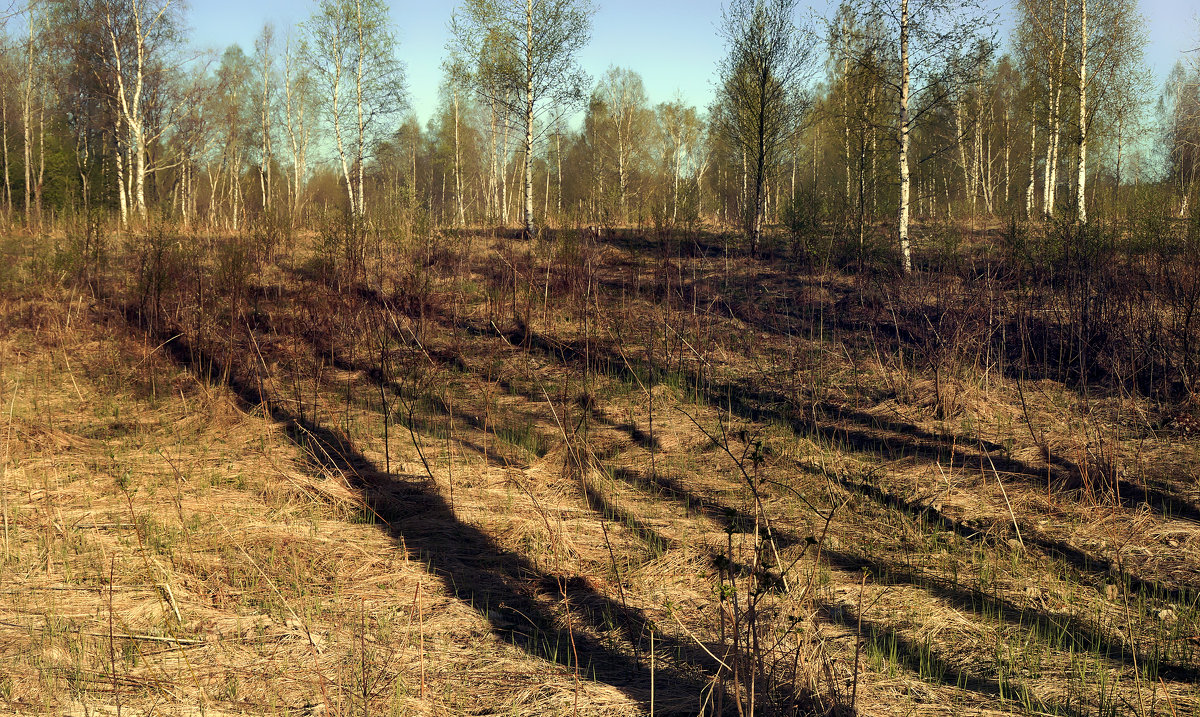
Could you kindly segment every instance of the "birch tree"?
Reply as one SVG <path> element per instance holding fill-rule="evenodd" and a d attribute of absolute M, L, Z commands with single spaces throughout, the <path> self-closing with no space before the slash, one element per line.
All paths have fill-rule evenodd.
<path fill-rule="evenodd" d="M 308 169 L 308 156 L 316 105 L 312 78 L 307 68 L 298 59 L 294 39 L 290 34 L 285 43 L 283 66 L 284 118 L 291 158 L 292 176 L 289 185 L 289 206 L 294 227 L 303 204 L 304 184 Z"/>
<path fill-rule="evenodd" d="M 9 89 L 13 83 L 14 72 L 9 59 L 11 55 L 8 49 L 8 37 L 6 29 L 0 23 L 0 71 L 0 123 L 2 123 L 2 156 L 4 179 L 5 225 L 10 225 L 12 220 L 13 206 L 10 165 L 9 142 Z"/>
<path fill-rule="evenodd" d="M 914 128 L 928 112 L 937 107 L 961 85 L 975 81 L 978 69 L 967 62 L 950 63 L 960 48 L 973 46 L 978 38 L 989 33 L 994 21 L 993 14 L 984 8 L 979 0 L 869 0 L 860 12 L 872 26 L 879 28 L 880 54 L 886 53 L 896 58 L 898 70 L 894 78 L 884 80 L 896 103 L 896 134 L 898 145 L 899 203 L 897 225 L 897 237 L 901 253 L 902 270 L 908 274 L 912 269 L 909 223 L 911 208 L 911 138 Z M 914 98 L 921 98 L 921 102 L 914 105 Z"/>
<path fill-rule="evenodd" d="M 259 177 L 262 206 L 264 212 L 270 212 L 271 205 L 272 123 L 274 96 L 273 89 L 275 85 L 273 48 L 274 44 L 274 27 L 268 23 L 262 29 L 255 43 L 256 52 L 255 61 L 259 74 L 257 110 L 259 122 Z"/>
<path fill-rule="evenodd" d="M 1131 95 L 1137 95 L 1144 83 L 1135 79 L 1144 73 L 1143 62 L 1146 40 L 1143 17 L 1137 11 L 1136 0 L 1077 0 L 1078 60 L 1076 78 L 1078 97 L 1078 151 L 1076 193 L 1077 221 L 1087 223 L 1087 170 L 1089 154 L 1089 144 L 1093 137 L 1093 129 L 1106 126 L 1117 126 L 1117 122 L 1099 121 L 1113 118 L 1123 111 L 1127 111 Z"/>
<path fill-rule="evenodd" d="M 590 0 L 464 0 L 453 16 L 451 27 L 457 45 L 478 69 L 470 73 L 484 102 L 504 109 L 506 117 L 514 119 L 523 139 L 523 225 L 526 236 L 535 235 L 533 184 L 534 143 L 539 133 L 538 121 L 550 110 L 561 111 L 579 106 L 584 101 L 587 78 L 577 64 L 577 55 L 589 40 L 593 10 Z"/>
<path fill-rule="evenodd" d="M 462 175 L 462 157 L 460 137 L 460 128 L 462 123 L 460 95 L 464 88 L 468 86 L 470 81 L 470 73 L 466 62 L 452 51 L 451 56 L 442 64 L 445 77 L 445 88 L 450 97 L 453 113 L 453 167 L 455 187 L 456 217 L 457 226 L 462 229 L 466 224 Z"/>
<path fill-rule="evenodd" d="M 614 146 L 618 175 L 619 208 L 622 221 L 626 219 L 626 199 L 629 183 L 631 156 L 640 137 L 635 137 L 635 126 L 640 116 L 645 113 L 646 95 L 642 78 L 632 70 L 611 66 L 597 86 L 596 93 L 606 111 L 608 121 L 613 129 Z"/>
<path fill-rule="evenodd" d="M 31 0 L 26 7 L 28 37 L 23 54 L 25 59 L 24 78 L 22 85 L 22 120 L 24 144 L 24 213 L 26 226 L 30 225 L 32 214 L 31 196 L 33 188 L 33 119 L 34 111 L 33 102 L 35 78 L 35 34 L 36 18 L 35 3 Z"/>
<path fill-rule="evenodd" d="M 1167 179 L 1182 196 L 1184 202 L 1190 189 L 1200 178 L 1200 56 L 1188 65 L 1178 61 L 1168 77 L 1163 96 L 1160 100 L 1158 112 L 1163 121 L 1161 145 L 1164 149 L 1164 161 Z"/>
<path fill-rule="evenodd" d="M 314 14 L 306 23 L 306 55 L 317 84 L 319 96 L 323 98 L 328 122 L 332 130 L 352 216 L 363 217 L 366 211 L 363 176 L 371 147 L 392 129 L 391 123 L 406 109 L 404 70 L 396 55 L 397 42 L 390 24 L 387 5 L 381 0 L 321 0 Z"/>
<path fill-rule="evenodd" d="M 671 219 L 672 225 L 678 221 L 681 183 L 687 165 L 694 171 L 695 157 L 702 137 L 703 125 L 695 107 L 687 106 L 680 98 L 671 102 L 659 104 L 656 109 L 658 122 L 666 140 L 666 165 L 670 173 Z"/>
<path fill-rule="evenodd" d="M 128 221 L 128 204 L 134 204 L 139 217 L 144 221 L 147 217 L 146 178 L 153 169 L 149 157 L 149 146 L 168 129 L 178 105 L 159 109 L 157 127 L 148 126 L 149 101 L 153 88 L 149 84 L 164 82 L 165 76 L 166 55 L 171 44 L 178 41 L 179 9 L 171 0 L 100 0 L 100 10 L 108 43 L 109 82 L 118 114 L 118 148 L 124 145 L 126 151 L 117 155 L 118 182 L 125 181 L 120 188 L 122 199 L 122 221 Z"/>
<path fill-rule="evenodd" d="M 227 228 L 237 231 L 241 228 L 245 202 L 244 198 L 243 175 L 248 154 L 253 151 L 253 131 L 255 116 L 254 100 L 257 90 L 251 61 L 238 45 L 231 45 L 223 54 L 215 76 L 215 91 L 210 95 L 208 117 L 213 126 L 216 141 L 212 147 L 215 154 L 208 159 L 208 171 L 210 202 L 210 223 L 215 224 L 220 221 L 219 212 L 224 208 L 224 223 Z"/>
<path fill-rule="evenodd" d="M 813 35 L 795 24 L 797 0 L 733 0 L 723 13 L 722 32 L 727 44 L 727 54 L 721 64 L 718 97 L 722 111 L 717 115 L 723 133 L 740 151 L 747 169 L 743 174 L 743 185 L 748 179 L 753 181 L 752 194 L 744 199 L 745 227 L 751 255 L 756 253 L 762 235 L 767 176 L 787 142 L 799 131 L 811 105 L 807 84 L 812 75 L 815 40 Z"/>

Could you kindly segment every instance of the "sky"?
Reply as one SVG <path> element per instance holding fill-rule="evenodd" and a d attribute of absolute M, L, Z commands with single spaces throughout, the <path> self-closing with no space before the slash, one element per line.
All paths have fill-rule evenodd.
<path fill-rule="evenodd" d="M 594 79 L 599 77 L 613 64 L 634 70 L 642 76 L 650 103 L 666 102 L 678 97 L 703 109 L 713 97 L 712 81 L 724 50 L 718 31 L 724 0 L 597 0 L 591 41 L 580 57 L 581 64 Z M 399 41 L 399 55 L 407 67 L 408 88 L 412 107 L 423 124 L 428 120 L 436 106 L 449 21 L 457 0 L 391 0 L 391 11 Z M 235 42 L 251 54 L 256 37 L 266 21 L 273 23 L 280 38 L 310 14 L 316 3 L 312 0 L 191 0 L 187 15 L 196 46 L 220 50 Z M 1159 86 L 1183 52 L 1200 46 L 1200 23 L 1195 0 L 1140 0 L 1141 11 L 1146 18 L 1149 41 L 1146 60 Z M 1001 37 L 1006 38 L 1013 21 L 1012 3 L 1002 2 L 998 8 Z M 809 10 L 817 16 L 826 15 L 833 0 L 817 0 Z"/>

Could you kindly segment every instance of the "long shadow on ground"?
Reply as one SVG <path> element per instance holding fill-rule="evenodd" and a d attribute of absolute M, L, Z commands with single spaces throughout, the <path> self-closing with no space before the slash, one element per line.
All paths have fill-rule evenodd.
<path fill-rule="evenodd" d="M 875 652 L 895 661 L 928 681 L 973 692 L 992 700 L 1020 699 L 1029 705 L 1032 714 L 1059 715 L 1066 717 L 1088 717 L 1093 712 L 1060 703 L 1043 701 L 1018 682 L 973 674 L 961 667 L 956 666 L 935 647 L 917 642 L 883 623 L 864 618 L 850 607 L 825 605 L 824 614 L 832 621 L 850 630 L 860 630 L 865 644 L 869 644 Z"/>
<path fill-rule="evenodd" d="M 813 437 L 825 443 L 833 442 L 852 452 L 895 460 L 910 459 L 987 472 L 993 469 L 1043 489 L 1048 479 L 1059 485 L 1072 485 L 1082 472 L 1079 466 L 1067 459 L 1050 454 L 1047 468 L 1030 464 L 1007 455 L 1003 446 L 987 441 L 933 433 L 907 422 L 879 417 L 844 406 L 823 405 L 812 411 L 798 411 L 787 397 L 778 391 L 759 389 L 745 384 L 704 380 L 691 388 L 708 403 L 719 406 L 746 420 L 777 422 L 789 426 L 797 435 Z M 592 341 L 585 351 L 571 342 L 557 341 L 531 329 L 509 331 L 504 337 L 508 341 L 565 364 L 581 366 L 586 363 L 589 368 L 632 382 L 652 374 L 650 367 L 637 358 L 624 355 L 608 342 Z M 1158 486 L 1122 483 L 1120 501 L 1131 508 L 1146 504 L 1165 516 L 1200 522 L 1200 507 Z M 461 327 L 476 336 L 495 335 L 495 328 L 465 324 Z M 963 447 L 978 444 L 979 451 Z"/>
<path fill-rule="evenodd" d="M 1088 553 L 1063 540 L 1046 535 L 1033 526 L 1023 523 L 1020 526 L 1023 545 L 1037 547 L 1046 554 L 1063 560 L 1082 575 L 1090 577 L 1093 586 L 1102 587 L 1107 579 L 1117 575 L 1131 590 L 1169 602 L 1188 604 L 1196 602 L 1197 587 L 1143 577 L 1129 567 L 1120 565 L 1109 559 Z M 839 475 L 836 480 L 845 489 L 865 496 L 880 504 L 903 513 L 913 520 L 927 524 L 975 542 L 984 541 L 986 528 L 970 526 L 943 513 L 934 506 L 907 499 L 864 481 L 856 481 Z"/>
<path fill-rule="evenodd" d="M 341 434 L 291 412 L 256 384 L 243 379 L 181 335 L 160 331 L 154 336 L 175 361 L 202 379 L 221 377 L 245 407 L 263 406 L 291 440 L 325 469 L 341 473 L 355 485 L 395 539 L 414 557 L 426 561 L 448 590 L 470 604 L 490 622 L 494 633 L 542 659 L 549 659 L 546 644 L 573 644 L 573 649 L 558 649 L 559 662 L 573 669 L 577 664 L 581 675 L 613 686 L 637 701 L 645 700 L 650 677 L 635 656 L 613 649 L 582 631 L 567 633 L 559 626 L 567 610 L 578 621 L 602 631 L 615 620 L 636 647 L 647 629 L 647 616 L 596 591 L 584 580 L 547 573 L 521 555 L 501 547 L 479 529 L 460 521 L 436 489 L 422 477 L 384 472 L 352 446 Z M 674 664 L 658 663 L 657 683 L 676 693 L 696 694 L 696 706 L 678 709 L 695 712 L 703 694 L 722 688 L 713 685 L 710 676 L 716 674 L 717 664 L 695 647 L 655 635 L 663 655 L 676 655 Z M 144 331 L 136 309 L 126 311 L 126 322 Z"/>
<path fill-rule="evenodd" d="M 1123 664 L 1145 666 L 1153 664 L 1164 679 L 1189 682 L 1200 680 L 1200 668 L 1174 660 L 1160 660 L 1148 653 L 1131 649 L 1122 641 L 1109 636 L 1096 626 L 1071 616 L 1055 614 L 1031 605 L 1022 605 L 1007 599 L 961 585 L 955 585 L 897 563 L 885 562 L 871 557 L 823 548 L 820 555 L 830 565 L 846 573 L 860 573 L 866 569 L 879 581 L 888 584 L 909 584 L 920 588 L 960 609 L 975 613 L 994 615 L 1007 624 L 1018 629 L 1029 629 L 1031 625 L 1040 626 L 1045 634 L 1059 640 L 1067 639 L 1074 650 L 1096 653 Z M 731 527 L 736 526 L 736 512 L 723 506 L 720 502 L 692 493 L 677 482 L 660 488 L 636 472 L 625 470 L 617 476 L 634 487 L 669 497 L 682 505 L 691 507 L 702 506 L 702 512 L 722 524 Z M 795 544 L 801 540 L 801 535 L 776 525 L 774 538 L 782 544 Z M 998 689 L 999 683 L 976 680 L 975 686 L 991 686 Z M 953 672 L 948 665 L 943 665 L 943 672 Z"/>

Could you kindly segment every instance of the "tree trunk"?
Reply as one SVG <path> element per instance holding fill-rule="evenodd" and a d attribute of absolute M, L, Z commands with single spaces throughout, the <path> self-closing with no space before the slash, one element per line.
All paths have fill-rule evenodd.
<path fill-rule="evenodd" d="M 871 118 L 875 117 L 875 111 L 878 89 L 877 85 L 872 85 L 870 93 L 868 123 L 871 139 L 871 172 L 870 179 L 872 214 L 873 219 L 878 213 L 877 163 L 878 151 L 878 144 L 877 125 Z"/>
<path fill-rule="evenodd" d="M 37 180 L 35 184 L 35 212 L 38 228 L 41 229 L 43 222 L 43 206 L 42 202 L 45 170 L 45 109 L 46 105 L 45 96 L 40 96 L 39 101 L 38 160 L 38 167 Z"/>
<path fill-rule="evenodd" d="M 1032 218 L 1033 198 L 1035 188 L 1036 170 L 1036 133 L 1037 125 L 1036 120 L 1031 120 L 1030 166 L 1029 180 L 1026 191 L 1026 215 L 1027 219 Z"/>
<path fill-rule="evenodd" d="M 626 169 L 623 124 L 623 118 L 619 116 L 617 121 L 618 155 L 619 208 L 622 222 L 626 221 Z"/>
<path fill-rule="evenodd" d="M 8 141 L 7 93 L 0 92 L 0 113 L 2 113 L 3 137 L 3 158 L 6 213 L 5 218 L 6 225 L 11 222 L 12 208 L 12 198 Z"/>
<path fill-rule="evenodd" d="M 1064 81 L 1063 74 L 1065 70 L 1065 55 L 1067 47 L 1067 15 L 1066 0 L 1063 1 L 1060 31 L 1060 45 L 1053 82 L 1055 86 L 1053 91 L 1054 95 L 1051 118 L 1051 137 L 1047 150 L 1046 185 L 1044 192 L 1044 211 L 1048 217 L 1054 217 L 1057 200 L 1058 162 L 1061 132 L 1061 119 L 1060 105 Z"/>
<path fill-rule="evenodd" d="M 119 204 L 122 227 L 129 227 L 129 200 L 127 192 L 126 176 L 126 153 L 127 138 L 123 137 L 123 121 L 119 115 L 116 119 L 117 126 L 116 131 L 116 150 L 115 154 L 116 172 L 116 180 L 118 187 Z"/>
<path fill-rule="evenodd" d="M 907 274 L 912 272 L 911 251 L 909 237 L 909 200 L 910 188 L 909 151 L 910 132 L 909 103 L 909 89 L 908 20 L 908 0 L 901 0 L 900 47 L 900 69 L 901 77 L 899 107 L 899 141 L 900 199 L 899 203 L 898 232 L 902 258 L 902 270 Z"/>
<path fill-rule="evenodd" d="M 543 208 L 543 225 L 549 225 L 549 201 L 550 195 L 551 177 L 549 157 L 549 143 L 547 140 L 547 152 L 544 175 L 545 179 L 544 185 Z"/>
<path fill-rule="evenodd" d="M 347 188 L 350 213 L 354 215 L 360 214 L 356 205 L 356 194 L 351 176 L 341 129 L 339 101 L 340 69 L 336 72 L 333 93 L 333 124 L 335 139 L 344 180 Z"/>
<path fill-rule="evenodd" d="M 355 0 L 357 44 L 356 98 L 357 120 L 357 144 L 355 150 L 355 159 L 357 166 L 357 213 L 360 218 L 365 216 L 364 173 L 365 145 L 365 130 L 363 88 L 364 67 L 363 62 L 365 52 L 362 8 L 361 0 Z M 414 171 L 414 189 L 415 187 L 415 169 Z"/>
<path fill-rule="evenodd" d="M 534 73 L 533 62 L 534 58 L 533 17 L 533 0 L 527 0 L 526 7 L 526 84 L 525 129 L 525 153 L 524 186 L 525 190 L 524 205 L 524 230 L 526 237 L 533 237 L 536 233 L 533 211 L 533 151 L 534 97 Z"/>
<path fill-rule="evenodd" d="M 845 185 L 844 202 L 848 204 L 852 195 L 851 182 L 851 150 L 850 127 L 849 100 L 849 51 L 848 46 L 845 51 L 845 56 L 843 62 L 843 118 L 844 142 L 843 151 L 845 170 Z M 846 43 L 850 42 L 847 27 L 847 33 L 844 37 Z"/>
<path fill-rule="evenodd" d="M 134 136 L 136 153 L 136 194 L 137 208 L 140 219 L 144 222 L 147 218 L 147 209 L 145 197 L 145 183 L 147 172 L 147 147 L 144 126 L 139 124 Z"/>
<path fill-rule="evenodd" d="M 681 141 L 675 143 L 674 153 L 672 211 L 672 226 L 677 222 L 679 193 L 681 173 L 681 156 L 682 152 Z"/>
<path fill-rule="evenodd" d="M 260 189 L 262 197 L 262 204 L 264 212 L 269 212 L 271 208 L 270 196 L 271 182 L 270 170 L 271 160 L 271 151 L 269 117 L 270 102 L 269 87 L 270 73 L 269 50 L 267 41 L 263 42 L 263 84 L 261 100 L 261 112 L 262 134 L 260 172 Z"/>
<path fill-rule="evenodd" d="M 1086 174 L 1088 130 L 1087 111 L 1087 89 L 1088 79 L 1087 74 L 1088 42 L 1087 15 L 1088 9 L 1087 0 L 1080 0 L 1081 22 L 1079 80 L 1079 125 L 1080 129 L 1077 192 L 1078 221 L 1082 224 L 1087 224 L 1086 195 Z"/>
<path fill-rule="evenodd" d="M 557 184 L 556 201 L 556 215 L 560 224 L 562 220 L 562 166 L 561 143 L 561 128 L 556 127 L 556 162 L 557 166 L 556 179 Z"/>
<path fill-rule="evenodd" d="M 508 188 L 508 159 L 510 142 L 509 135 L 512 123 L 509 118 L 504 118 L 504 132 L 499 155 L 500 159 L 498 180 L 500 193 L 499 198 L 500 216 L 503 224 L 507 226 L 509 221 Z M 507 99 L 503 106 L 507 106 Z"/>
<path fill-rule="evenodd" d="M 792 158 L 790 178 L 790 188 L 789 195 L 791 203 L 794 205 L 796 198 L 796 178 L 798 158 L 798 147 L 792 151 Z"/>
<path fill-rule="evenodd" d="M 498 194 L 499 190 L 497 179 L 498 166 L 497 157 L 497 118 L 496 103 L 494 99 L 490 102 L 490 124 L 489 139 L 490 143 L 488 191 L 488 218 L 493 221 L 499 216 L 498 207 Z"/>
<path fill-rule="evenodd" d="M 29 33 L 27 51 L 26 80 L 23 96 L 23 103 L 22 110 L 24 137 L 24 219 L 26 227 L 30 226 L 31 208 L 32 170 L 32 105 L 34 37 L 33 5 L 30 1 L 29 8 Z"/>
<path fill-rule="evenodd" d="M 992 137 L 990 132 L 986 141 L 980 144 L 981 160 L 982 165 L 981 170 L 982 179 L 981 181 L 985 204 L 985 211 L 989 216 L 993 213 L 995 189 L 994 185 Z M 989 115 L 989 125 L 994 125 L 994 116 Z"/>
<path fill-rule="evenodd" d="M 983 105 L 981 92 L 982 88 L 977 85 L 977 90 L 980 94 L 975 105 L 975 110 L 973 124 L 973 136 L 972 141 L 973 153 L 972 168 L 970 182 L 972 215 L 976 216 L 978 201 L 983 190 L 984 180 L 982 123 Z M 979 71 L 982 73 L 982 66 Z"/>
<path fill-rule="evenodd" d="M 743 231 L 747 225 L 748 181 L 748 175 L 747 152 L 743 146 L 742 153 L 741 191 L 740 193 L 738 206 L 739 218 Z"/>
<path fill-rule="evenodd" d="M 965 146 L 965 133 L 963 127 L 963 101 L 960 99 L 954 102 L 954 109 L 956 140 L 960 163 L 963 172 L 964 190 L 969 196 L 973 185 L 970 167 L 967 156 Z"/>
<path fill-rule="evenodd" d="M 1124 135 L 1123 131 L 1124 123 L 1124 113 L 1118 116 L 1117 127 L 1116 147 L 1117 153 L 1115 168 L 1115 176 L 1114 199 L 1119 198 L 1122 174 L 1122 160 Z"/>
<path fill-rule="evenodd" d="M 456 87 L 453 92 L 454 120 L 455 188 L 457 219 L 459 228 L 465 227 L 465 212 L 462 194 L 461 167 L 461 153 L 459 131 L 460 124 L 458 91 Z"/>
<path fill-rule="evenodd" d="M 1004 199 L 1006 211 L 1009 207 L 1011 186 L 1011 111 L 1006 106 L 1005 111 L 1004 165 Z"/>

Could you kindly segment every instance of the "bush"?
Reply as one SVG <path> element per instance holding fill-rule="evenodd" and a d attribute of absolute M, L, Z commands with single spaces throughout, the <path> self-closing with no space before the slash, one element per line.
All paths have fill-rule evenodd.
<path fill-rule="evenodd" d="M 807 258 L 811 256 L 822 223 L 824 211 L 817 193 L 814 188 L 804 187 L 798 189 L 794 197 L 788 199 L 782 207 L 781 218 L 790 238 L 792 255 L 797 258 Z"/>

